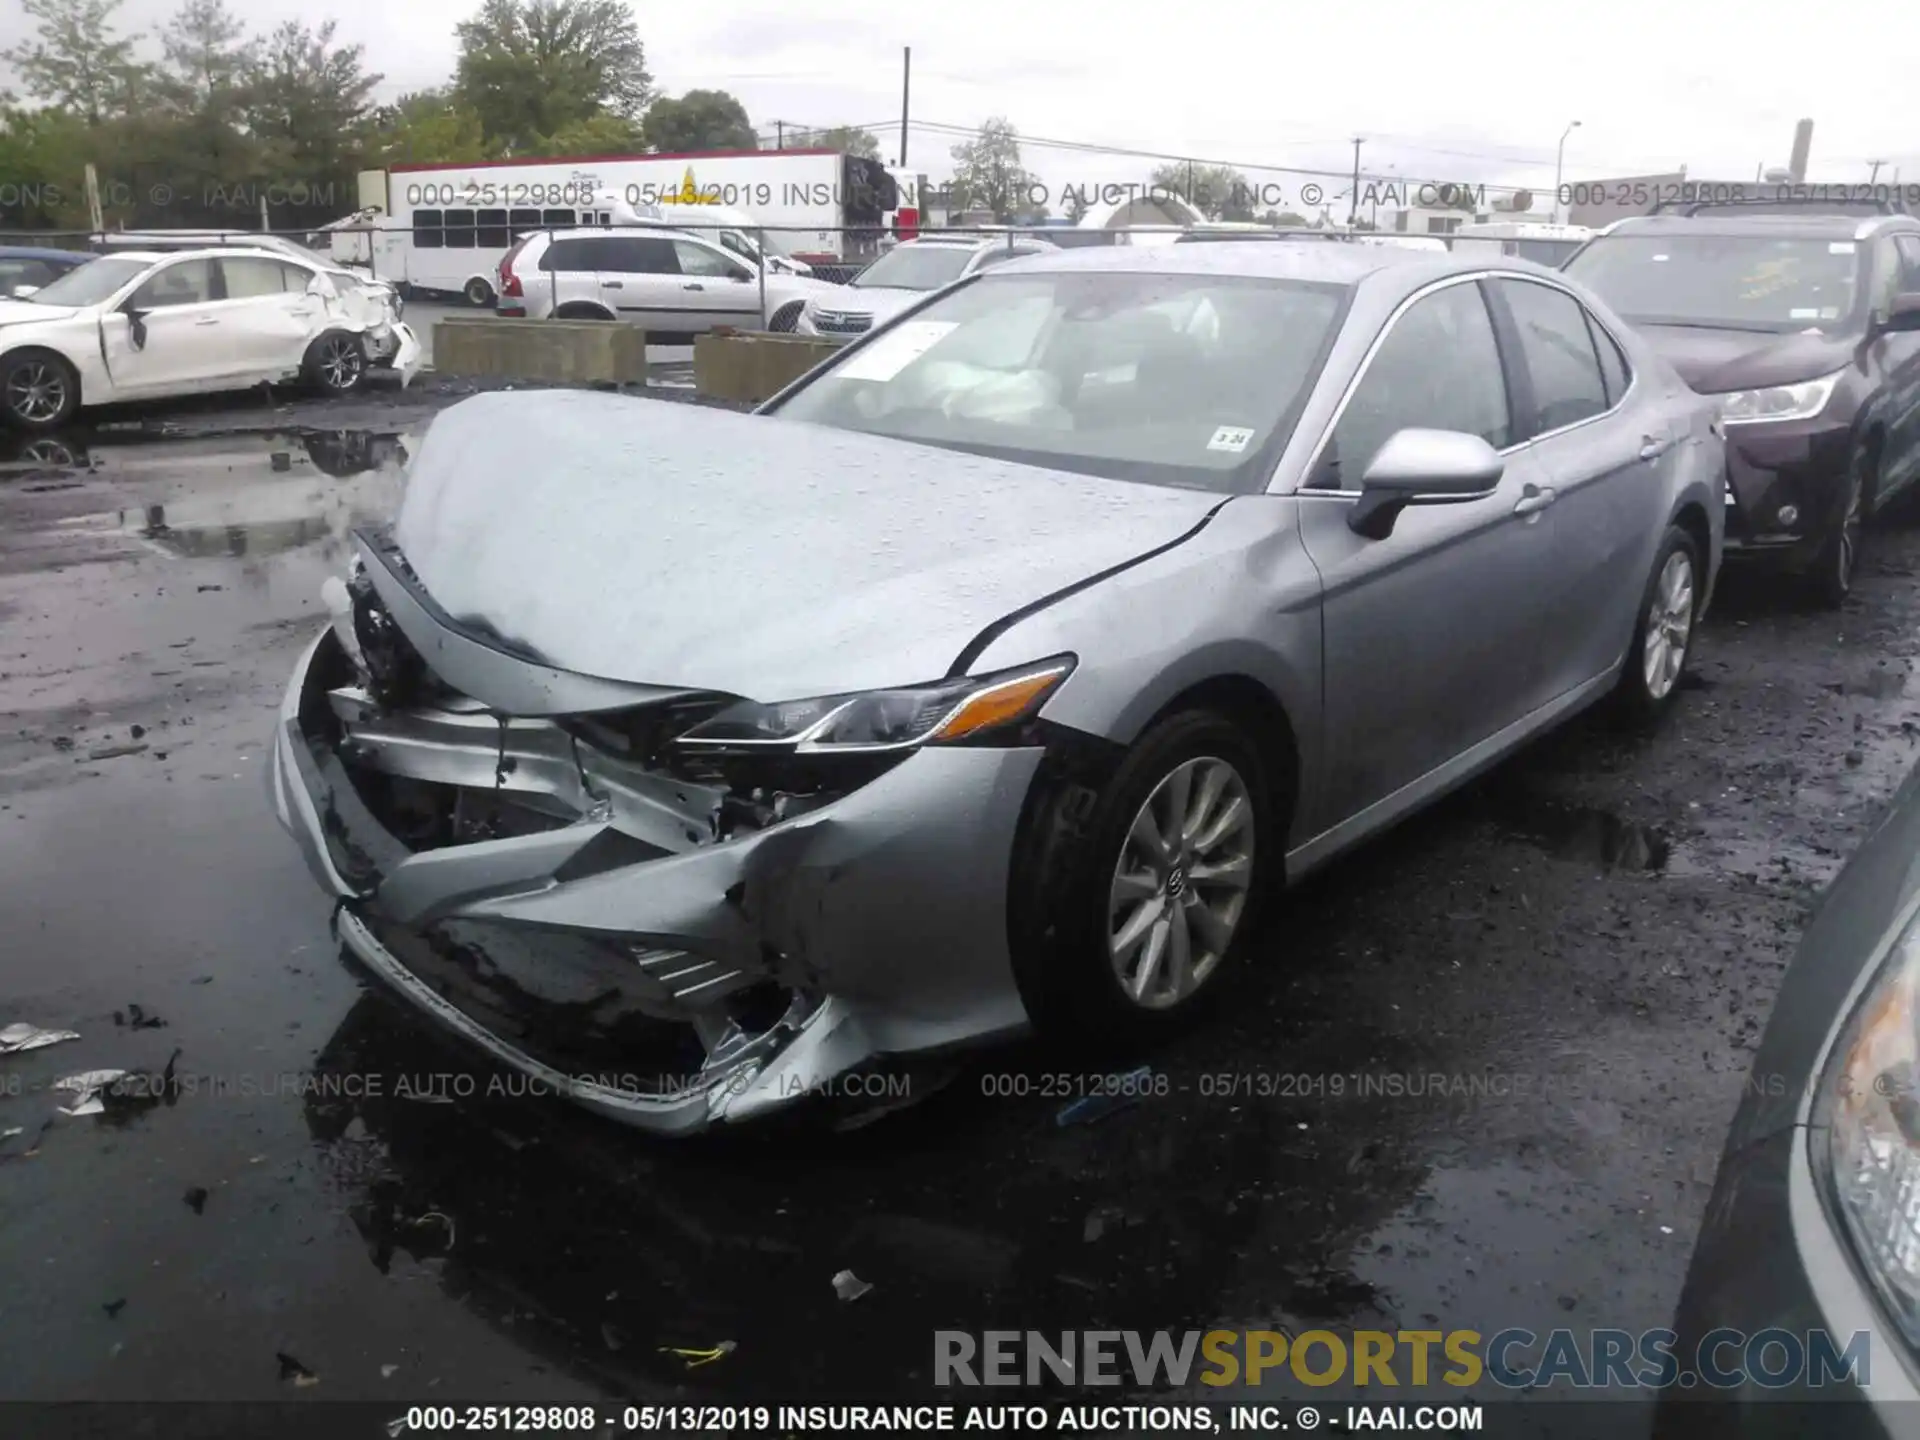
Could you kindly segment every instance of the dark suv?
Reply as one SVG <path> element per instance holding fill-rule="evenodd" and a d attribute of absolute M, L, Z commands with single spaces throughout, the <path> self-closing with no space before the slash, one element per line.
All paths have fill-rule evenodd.
<path fill-rule="evenodd" d="M 1721 397 L 1728 445 L 1726 553 L 1730 563 L 1763 558 L 1805 578 L 1818 601 L 1837 608 L 1851 591 L 1865 518 L 1920 476 L 1920 281 L 1920 221 L 1904 214 L 1865 217 L 1821 211 L 1758 213 L 1698 208 L 1690 212 L 1619 220 L 1586 243 L 1561 267 L 1590 287 L 1642 333 L 1696 391 Z"/>

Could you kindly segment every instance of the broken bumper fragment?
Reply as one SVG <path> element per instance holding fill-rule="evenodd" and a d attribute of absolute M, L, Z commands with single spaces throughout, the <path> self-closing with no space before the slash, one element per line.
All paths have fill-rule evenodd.
<path fill-rule="evenodd" d="M 495 666 L 499 692 L 593 699 L 586 712 L 501 715 L 429 679 L 427 696 L 403 707 L 377 700 L 352 616 L 340 616 L 304 653 L 280 709 L 269 778 L 275 807 L 322 887 L 338 899 L 339 937 L 381 979 L 457 1035 L 546 1088 L 634 1126 L 679 1134 L 760 1114 L 831 1087 L 836 1077 L 882 1056 L 931 1051 L 1017 1032 L 1027 1023 L 1008 952 L 1007 864 L 1040 749 L 957 747 L 919 750 L 809 794 L 753 790 L 621 752 L 604 681 L 539 669 L 496 650 L 454 656 L 455 631 L 434 654 L 446 669 Z"/>

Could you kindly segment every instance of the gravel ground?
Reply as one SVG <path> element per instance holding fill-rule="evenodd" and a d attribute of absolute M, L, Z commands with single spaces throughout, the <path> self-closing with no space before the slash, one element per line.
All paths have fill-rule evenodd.
<path fill-rule="evenodd" d="M 1635 739 L 1583 720 L 1316 878 L 1278 908 L 1231 1005 L 1151 1058 L 1168 1092 L 1090 1125 L 1059 1125 L 1058 1059 L 1022 1047 L 975 1058 L 931 1101 L 850 1134 L 779 1130 L 672 1148 L 530 1101 L 431 1103 L 395 1095 L 401 1076 L 475 1074 L 338 961 L 326 909 L 265 803 L 262 740 L 349 524 L 392 504 L 399 453 L 466 385 L 430 379 L 400 399 L 171 410 L 168 429 L 118 418 L 67 464 L 15 452 L 0 481 L 0 1018 L 73 1028 L 81 1039 L 0 1063 L 0 1140 L 1 1395 L 61 1399 L 452 1397 L 543 1402 L 602 1394 L 926 1399 L 934 1328 L 1657 1326 L 1670 1317 L 1719 1149 L 1777 981 L 1814 900 L 1913 760 L 1920 529 L 1898 519 L 1876 535 L 1856 600 L 1838 616 L 1796 610 L 1774 582 L 1729 580 L 1699 641 L 1696 681 L 1658 734 Z M 95 1117 L 58 1116 L 50 1082 L 94 1066 L 158 1071 L 173 1055 L 196 1085 L 173 1102 Z M 661 1348 L 722 1345 L 724 1359 L 691 1371 Z M 845 1268 L 875 1287 L 851 1305 L 830 1284 Z M 277 1355 L 320 1379 L 301 1387 Z"/>

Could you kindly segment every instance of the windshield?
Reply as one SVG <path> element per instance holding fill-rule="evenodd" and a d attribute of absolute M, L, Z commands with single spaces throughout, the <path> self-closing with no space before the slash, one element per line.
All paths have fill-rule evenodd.
<path fill-rule="evenodd" d="M 1597 238 L 1568 263 L 1565 270 L 1591 287 L 1616 311 L 1631 321 L 1784 332 L 1796 329 L 1837 327 L 1854 317 L 1864 290 L 1860 277 L 1861 252 L 1854 241 L 1758 236 L 1696 235 L 1644 236 L 1623 235 Z"/>
<path fill-rule="evenodd" d="M 32 303 L 59 306 L 83 306 L 100 303 L 147 270 L 155 262 L 144 259 L 105 257 L 86 262 L 26 298 Z"/>
<path fill-rule="evenodd" d="M 849 351 L 779 407 L 781 417 L 1115 478 L 1232 492 L 1259 490 L 1310 392 L 1344 307 L 1346 286 L 1216 275 L 1049 273 L 1036 275 L 987 275 L 939 298 Z"/>
<path fill-rule="evenodd" d="M 949 245 L 921 245 L 905 244 L 896 248 L 874 262 L 849 282 L 850 286 L 896 288 L 917 291 L 935 290 L 960 278 L 973 254 L 972 247 Z"/>

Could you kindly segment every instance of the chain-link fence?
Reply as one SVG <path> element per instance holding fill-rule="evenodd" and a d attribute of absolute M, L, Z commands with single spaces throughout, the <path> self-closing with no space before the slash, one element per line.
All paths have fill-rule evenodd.
<path fill-rule="evenodd" d="M 0 231 L 0 247 L 29 246 L 104 254 L 254 245 L 334 266 L 395 286 L 402 295 L 457 297 L 509 317 L 624 320 L 667 335 L 687 336 L 722 327 L 792 332 L 809 300 L 832 299 L 831 287 L 930 290 L 1019 255 L 1086 246 L 1156 246 L 1200 239 L 1329 241 L 1445 248 L 1443 240 L 1331 228 L 1277 229 L 1260 225 L 1132 226 L 1122 229 L 993 226 L 921 227 L 906 236 L 859 228 L 624 219 L 524 227 L 489 222 L 506 212 L 420 211 L 406 224 L 360 216 L 317 229 L 126 231 Z M 902 244 L 912 244 L 913 258 L 893 255 Z"/>

